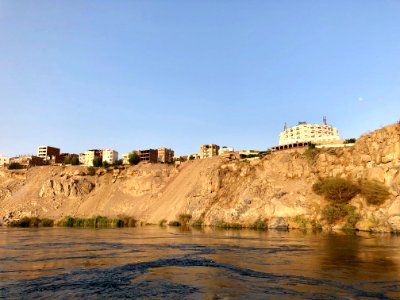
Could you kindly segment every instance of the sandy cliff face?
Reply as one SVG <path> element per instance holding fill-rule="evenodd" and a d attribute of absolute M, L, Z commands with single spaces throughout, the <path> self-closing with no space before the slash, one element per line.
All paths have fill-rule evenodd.
<path fill-rule="evenodd" d="M 175 220 L 180 213 L 192 214 L 192 220 L 202 220 L 204 224 L 210 225 L 222 221 L 232 223 L 251 224 L 257 220 L 266 220 L 270 227 L 289 224 L 292 228 L 299 225 L 292 220 L 300 218 L 328 227 L 321 217 L 321 210 L 326 204 L 325 200 L 311 191 L 312 184 L 320 177 L 341 176 L 354 180 L 363 179 L 377 180 L 388 186 L 391 196 L 385 203 L 379 206 L 369 206 L 359 195 L 350 202 L 356 207 L 362 218 L 356 223 L 359 229 L 388 231 L 400 230 L 400 124 L 395 124 L 360 137 L 354 147 L 316 150 L 312 155 L 304 155 L 304 149 L 290 150 L 272 153 L 263 159 L 249 162 L 218 157 L 211 159 L 191 161 L 184 164 L 177 169 L 169 165 L 141 165 L 114 170 L 98 170 L 96 176 L 89 176 L 84 167 L 39 167 L 21 171 L 0 170 L 0 217 L 3 223 L 26 215 L 31 216 L 48 217 L 57 219 L 67 215 L 90 217 L 94 215 L 114 216 L 121 215 L 133 216 L 145 222 L 156 223 L 163 219 Z"/>

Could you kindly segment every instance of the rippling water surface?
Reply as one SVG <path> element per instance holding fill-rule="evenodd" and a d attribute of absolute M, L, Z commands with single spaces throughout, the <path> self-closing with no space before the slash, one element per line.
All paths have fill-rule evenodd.
<path fill-rule="evenodd" d="M 264 232 L 241 230 L 199 230 L 183 231 L 178 228 L 164 228 L 149 226 L 131 229 L 68 229 L 64 228 L 24 229 L 0 228 L 0 298 L 64 298 L 166 298 L 211 299 L 234 298 L 263 299 L 267 298 L 324 299 L 400 299 L 400 236 L 359 234 L 355 235 L 270 231 Z"/>

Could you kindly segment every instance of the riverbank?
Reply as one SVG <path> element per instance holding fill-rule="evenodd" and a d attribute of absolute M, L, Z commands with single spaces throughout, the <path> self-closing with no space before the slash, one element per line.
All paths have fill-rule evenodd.
<path fill-rule="evenodd" d="M 98 169 L 93 176 L 82 166 L 55 167 L 49 166 L 37 167 L 26 170 L 0 170 L 0 222 L 5 225 L 24 217 L 46 218 L 58 221 L 68 216 L 75 218 L 90 218 L 101 215 L 112 220 L 122 215 L 130 216 L 139 222 L 153 224 L 179 222 L 179 215 L 191 216 L 187 223 L 208 226 L 224 225 L 228 227 L 240 226 L 245 227 L 257 226 L 269 228 L 299 228 L 331 230 L 339 230 L 343 228 L 379 232 L 396 232 L 400 230 L 400 124 L 394 124 L 360 137 L 354 146 L 340 149 L 292 149 L 270 153 L 262 159 L 247 161 L 230 158 L 217 157 L 209 159 L 189 161 L 178 167 L 161 164 L 142 164 L 117 168 Z M 339 177 L 360 187 L 361 182 L 379 183 L 387 190 L 387 198 L 378 203 L 371 202 L 363 193 L 356 193 L 344 203 L 337 203 L 312 189 L 322 179 Z"/>

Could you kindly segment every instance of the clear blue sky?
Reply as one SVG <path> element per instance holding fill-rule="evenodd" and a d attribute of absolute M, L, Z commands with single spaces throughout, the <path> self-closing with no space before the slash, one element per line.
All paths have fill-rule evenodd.
<path fill-rule="evenodd" d="M 278 143 L 278 135 L 286 121 L 291 126 L 300 121 L 319 123 L 325 114 L 330 124 L 339 128 L 339 134 L 345 138 L 357 137 L 364 132 L 398 121 L 400 117 L 400 0 L 311 1 L 286 0 L 274 1 L 233 0 L 163 1 L 77 1 L 30 1 L 0 0 L 0 153 L 4 155 L 35 153 L 38 145 L 59 146 L 63 152 L 82 152 L 91 148 L 114 148 L 121 154 L 134 149 L 164 146 L 173 148 L 177 154 L 197 153 L 200 143 L 215 143 L 240 149 L 265 149 Z"/>

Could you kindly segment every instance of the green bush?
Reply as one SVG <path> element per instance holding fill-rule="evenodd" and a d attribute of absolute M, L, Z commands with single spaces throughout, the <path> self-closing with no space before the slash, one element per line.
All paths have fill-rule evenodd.
<path fill-rule="evenodd" d="M 373 205 L 380 205 L 384 203 L 388 198 L 390 195 L 388 188 L 382 183 L 375 181 L 361 181 L 360 186 L 361 194 L 367 202 L 368 204 Z"/>
<path fill-rule="evenodd" d="M 348 203 L 351 199 L 359 193 L 359 188 L 349 180 L 337 177 L 329 177 L 322 179 L 313 185 L 312 188 L 315 193 L 323 196 L 329 201 L 333 203 L 337 203 L 342 204 Z"/>
<path fill-rule="evenodd" d="M 42 219 L 35 217 L 24 217 L 20 219 L 12 221 L 9 225 L 9 226 L 14 227 L 52 227 L 54 223 L 54 221 L 50 219 Z"/>
<path fill-rule="evenodd" d="M 257 219 L 250 227 L 251 229 L 260 230 L 266 230 L 268 229 L 268 225 L 267 220 L 265 220 Z"/>
<path fill-rule="evenodd" d="M 193 227 L 199 227 L 203 226 L 203 221 L 202 219 L 198 219 L 194 221 L 193 221 L 191 225 Z"/>
<path fill-rule="evenodd" d="M 14 162 L 12 163 L 8 166 L 8 169 L 12 170 L 17 169 L 23 169 L 26 167 L 18 163 Z"/>
<path fill-rule="evenodd" d="M 107 161 L 103 161 L 102 163 L 102 167 L 105 168 L 111 167 L 110 166 L 110 165 Z"/>
<path fill-rule="evenodd" d="M 328 224 L 333 224 L 347 216 L 347 211 L 348 210 L 344 209 L 343 205 L 337 204 L 339 205 L 334 205 L 325 207 L 322 211 L 322 218 L 326 220 Z"/>
<path fill-rule="evenodd" d="M 190 214 L 180 214 L 179 213 L 178 218 L 179 223 L 183 226 L 187 226 L 189 223 L 192 217 Z"/>
<path fill-rule="evenodd" d="M 304 217 L 299 215 L 297 216 L 292 219 L 293 221 L 294 222 L 298 224 L 302 229 L 307 229 L 307 227 L 310 222 Z"/>
<path fill-rule="evenodd" d="M 79 158 L 76 156 L 75 156 L 71 158 L 71 165 L 80 165 Z"/>
<path fill-rule="evenodd" d="M 96 167 L 101 167 L 102 165 L 102 158 L 98 156 L 96 156 L 93 160 L 93 166 Z"/>
<path fill-rule="evenodd" d="M 181 226 L 181 223 L 178 221 L 171 221 L 167 224 L 170 226 Z"/>
<path fill-rule="evenodd" d="M 120 160 L 116 160 L 113 165 L 116 166 L 121 166 L 123 164 L 123 160 L 121 158 Z"/>
<path fill-rule="evenodd" d="M 79 159 L 76 155 L 67 155 L 64 159 L 64 164 L 78 165 L 80 164 Z"/>
<path fill-rule="evenodd" d="M 309 143 L 306 150 L 305 149 L 304 155 L 307 159 L 310 164 L 313 163 L 316 156 L 317 155 L 316 146 L 315 144 Z"/>
<path fill-rule="evenodd" d="M 131 227 L 136 227 L 137 220 L 131 217 L 120 217 L 112 219 L 106 217 L 100 216 L 91 218 L 80 218 L 66 217 L 57 223 L 58 226 L 67 227 L 87 227 L 98 228 Z"/>
<path fill-rule="evenodd" d="M 94 176 L 96 172 L 96 169 L 93 167 L 91 166 L 87 168 L 88 173 L 90 176 Z"/>
<path fill-rule="evenodd" d="M 360 218 L 360 216 L 356 211 L 356 207 L 352 206 L 353 205 L 341 204 L 334 204 L 336 205 L 332 205 L 325 207 L 322 211 L 323 220 L 324 219 L 326 220 L 328 224 L 333 224 L 346 218 L 346 224 L 345 224 L 343 229 L 353 229 Z"/>
<path fill-rule="evenodd" d="M 121 217 L 123 221 L 123 226 L 126 227 L 136 227 L 138 221 L 135 218 L 127 216 L 122 216 L 124 217 Z"/>
<path fill-rule="evenodd" d="M 54 220 L 49 219 L 45 218 L 41 220 L 41 226 L 46 227 L 50 227 L 54 226 Z"/>
<path fill-rule="evenodd" d="M 356 138 L 348 138 L 350 139 L 346 139 L 344 142 L 344 144 L 355 143 L 356 142 Z"/>
<path fill-rule="evenodd" d="M 130 165 L 137 165 L 140 161 L 140 156 L 135 152 L 133 152 L 129 154 L 128 159 Z"/>
<path fill-rule="evenodd" d="M 234 229 L 239 229 L 244 227 L 244 226 L 238 223 L 232 223 L 226 222 L 222 220 L 220 220 L 214 225 L 219 228 Z"/>

